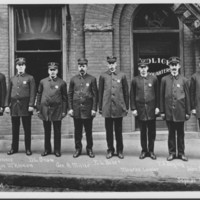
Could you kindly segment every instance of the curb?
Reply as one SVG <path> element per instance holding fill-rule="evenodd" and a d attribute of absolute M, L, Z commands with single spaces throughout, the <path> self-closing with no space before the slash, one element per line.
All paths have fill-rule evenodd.
<path fill-rule="evenodd" d="M 129 191 L 137 191 L 141 192 L 148 191 L 199 191 L 200 187 L 200 184 L 191 183 L 187 184 L 186 182 L 177 182 L 177 179 L 173 178 L 166 179 L 162 179 L 142 178 L 138 177 L 121 179 L 120 177 L 116 177 L 111 179 L 103 177 L 91 177 L 69 176 L 58 175 L 54 176 L 35 175 L 25 174 L 20 175 L 8 174 L 0 174 L 0 184 L 12 186 L 36 187 L 62 188 L 83 191 L 116 191 L 120 192 L 124 191 L 128 192 Z"/>

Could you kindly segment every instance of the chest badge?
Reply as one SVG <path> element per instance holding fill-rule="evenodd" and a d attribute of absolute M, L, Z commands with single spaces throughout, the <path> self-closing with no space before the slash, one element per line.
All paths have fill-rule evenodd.
<path fill-rule="evenodd" d="M 150 87 L 152 87 L 152 84 L 150 83 L 147 85 Z"/>
<path fill-rule="evenodd" d="M 177 84 L 177 87 L 180 88 L 180 84 Z"/>
<path fill-rule="evenodd" d="M 23 81 L 23 84 L 27 84 L 27 81 Z"/>
<path fill-rule="evenodd" d="M 117 82 L 120 83 L 120 79 L 118 79 Z"/>
<path fill-rule="evenodd" d="M 55 85 L 55 88 L 58 89 L 60 87 L 57 85 Z"/>
<path fill-rule="evenodd" d="M 89 83 L 86 83 L 86 86 L 89 87 Z"/>

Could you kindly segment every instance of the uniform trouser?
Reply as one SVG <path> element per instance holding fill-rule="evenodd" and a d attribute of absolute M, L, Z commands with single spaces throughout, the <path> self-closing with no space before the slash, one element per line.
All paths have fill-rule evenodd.
<path fill-rule="evenodd" d="M 113 124 L 114 126 L 116 142 L 116 147 L 117 153 L 122 152 L 123 150 L 123 145 L 122 128 L 122 122 L 123 118 L 122 117 L 118 118 L 105 118 L 106 137 L 108 150 L 106 151 L 114 153 L 115 150 L 113 144 Z"/>
<path fill-rule="evenodd" d="M 178 151 L 178 155 L 184 155 L 184 147 L 185 149 L 184 140 L 184 122 L 180 122 L 166 121 L 168 128 L 169 132 L 168 139 L 168 144 L 169 154 L 177 155 L 176 154 L 176 132 L 177 134 L 177 143 Z"/>
<path fill-rule="evenodd" d="M 82 150 L 82 141 L 81 143 L 82 138 L 83 126 L 84 126 L 86 134 L 87 145 L 86 148 L 88 150 L 92 150 L 93 144 L 92 129 L 93 117 L 85 119 L 78 118 L 74 118 L 75 135 L 75 148 L 80 151 Z"/>
<path fill-rule="evenodd" d="M 19 143 L 19 138 L 20 122 L 20 117 L 16 116 L 12 117 L 11 116 L 12 126 L 12 148 L 14 151 L 18 151 Z M 26 151 L 29 150 L 31 150 L 31 116 L 22 116 L 22 121 L 25 137 L 25 147 Z"/>
<path fill-rule="evenodd" d="M 44 130 L 45 134 L 45 151 L 50 152 L 52 151 L 51 142 L 51 124 L 53 124 L 54 134 L 54 152 L 59 152 L 60 154 L 61 148 L 61 120 L 59 121 L 43 121 Z"/>
<path fill-rule="evenodd" d="M 153 153 L 154 151 L 154 144 L 156 136 L 156 120 L 151 120 L 145 121 L 139 120 L 140 130 L 140 138 L 142 150 L 142 152 L 146 152 L 145 153 L 149 152 Z M 147 143 L 147 139 L 148 141 L 148 146 Z M 148 136 L 148 140 L 147 138 Z"/>

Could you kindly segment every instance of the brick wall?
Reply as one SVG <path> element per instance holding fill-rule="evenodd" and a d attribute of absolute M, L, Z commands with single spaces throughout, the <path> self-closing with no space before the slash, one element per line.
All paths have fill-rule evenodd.
<path fill-rule="evenodd" d="M 195 43 L 194 36 L 191 31 L 187 26 L 183 25 L 183 33 L 184 31 L 183 40 L 183 60 L 184 62 L 183 67 L 184 74 L 189 80 L 194 72 L 195 64 Z M 197 131 L 197 121 L 195 116 L 191 115 L 191 117 L 185 124 L 185 130 L 188 131 Z"/>
<path fill-rule="evenodd" d="M 9 44 L 9 40 L 8 35 L 9 37 L 8 26 L 8 5 L 2 5 L 4 4 L 0 5 L 0 45 L 0 72 L 4 74 L 6 77 L 6 82 L 8 83 L 9 65 Z M 10 117 L 9 115 L 5 115 L 2 117 L 0 117 L 0 134 L 6 135 L 11 133 L 10 127 L 11 127 L 10 121 Z"/>
<path fill-rule="evenodd" d="M 107 65 L 106 58 L 108 55 L 112 55 L 112 32 L 86 32 L 85 35 L 85 41 L 86 59 L 87 57 L 89 62 L 88 69 L 88 73 L 89 73 L 97 78 L 97 82 L 99 79 L 99 77 L 101 73 L 107 70 Z M 94 120 L 93 130 L 96 131 L 100 131 L 104 130 L 104 119 L 99 115 L 97 115 L 97 116 Z"/>

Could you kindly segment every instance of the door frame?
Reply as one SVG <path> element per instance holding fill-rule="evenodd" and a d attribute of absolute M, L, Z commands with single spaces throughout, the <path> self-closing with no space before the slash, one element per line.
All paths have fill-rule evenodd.
<path fill-rule="evenodd" d="M 135 65 L 137 58 L 134 46 L 136 45 L 135 42 L 135 37 L 133 37 L 137 34 L 152 34 L 157 33 L 155 34 L 161 33 L 159 34 L 166 33 L 178 33 L 179 35 L 179 54 L 181 61 L 181 67 L 182 65 L 181 72 L 183 74 L 185 74 L 185 71 L 183 63 L 185 62 L 183 61 L 184 55 L 184 49 L 183 45 L 184 41 L 184 32 L 183 27 L 184 29 L 184 25 L 178 18 L 179 25 L 179 29 L 177 30 L 134 30 L 133 27 L 133 21 L 135 16 L 132 17 L 132 22 L 130 28 L 130 41 L 131 59 L 131 81 L 135 75 L 134 72 L 134 67 L 138 67 Z M 135 118 L 131 113 L 131 122 L 132 120 L 131 127 L 131 131 L 136 131 L 136 123 Z"/>

